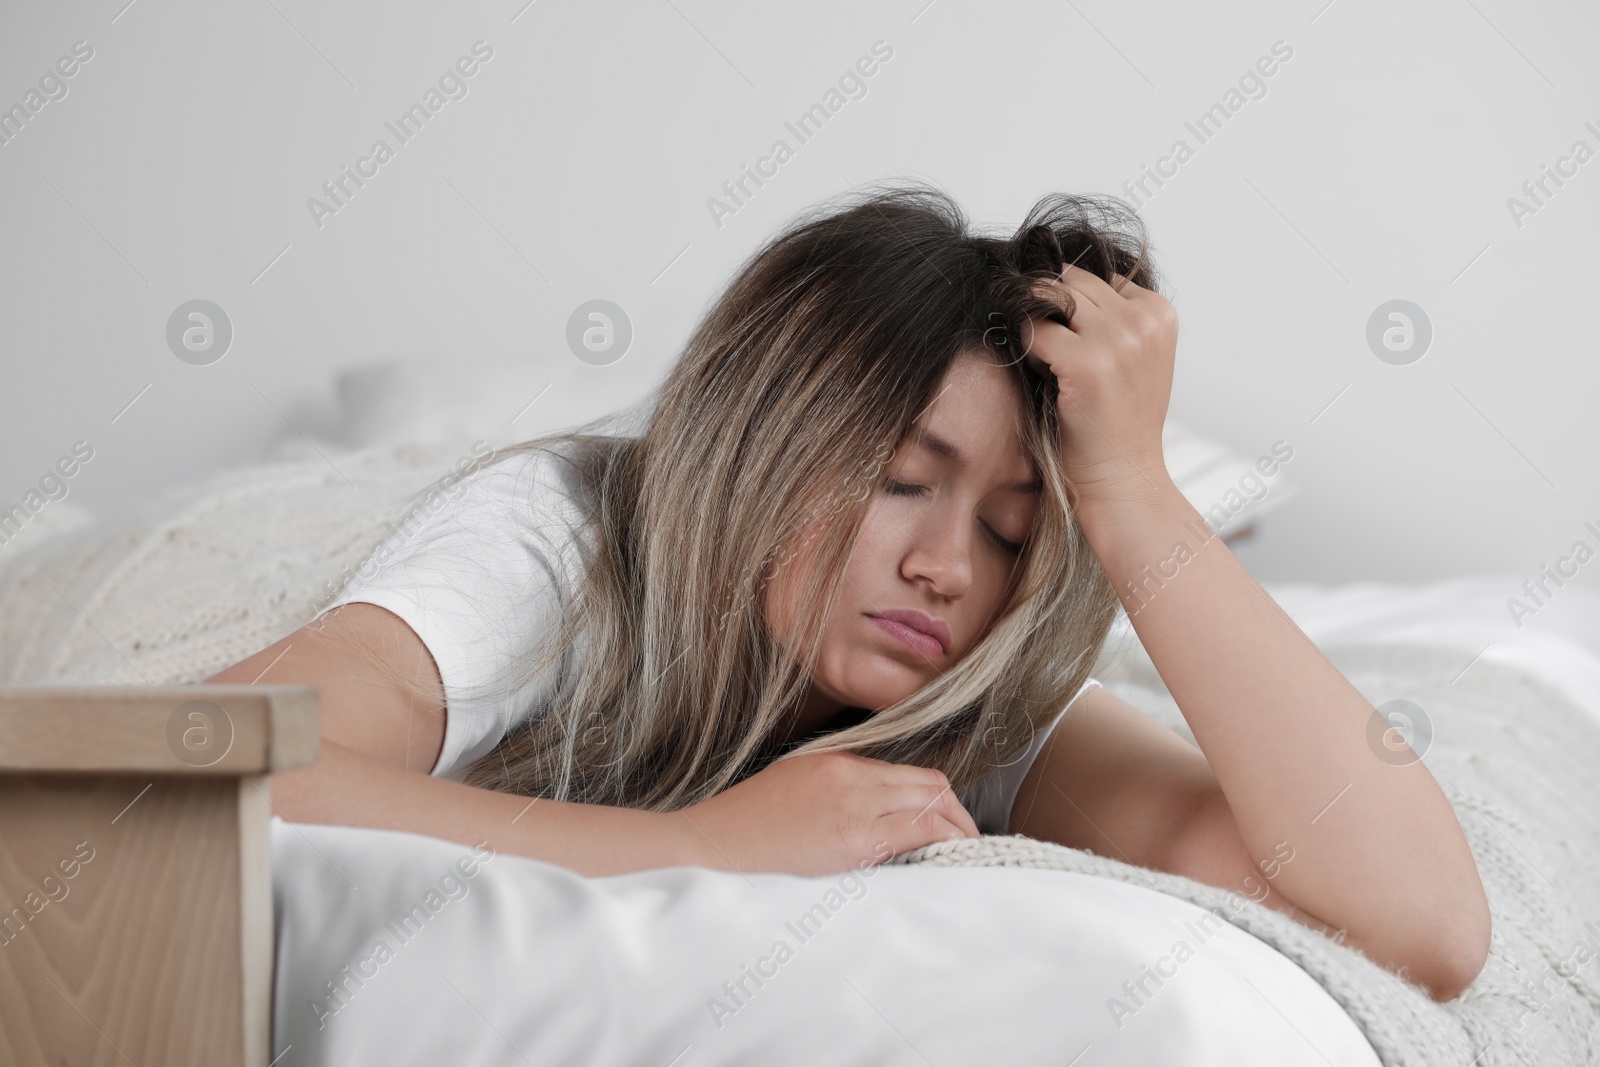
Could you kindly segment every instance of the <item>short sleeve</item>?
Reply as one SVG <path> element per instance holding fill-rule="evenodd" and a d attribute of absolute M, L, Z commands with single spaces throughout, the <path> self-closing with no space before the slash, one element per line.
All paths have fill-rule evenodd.
<path fill-rule="evenodd" d="M 375 603 L 403 619 L 425 644 L 437 666 L 444 689 L 446 716 L 443 745 L 431 774 L 459 780 L 474 761 L 489 752 L 515 726 L 546 708 L 561 665 L 552 663 L 513 692 L 502 691 L 513 675 L 518 677 L 558 631 L 582 566 L 575 539 L 583 518 L 568 462 L 545 451 L 517 452 L 465 474 L 397 527 L 323 611 L 351 602 Z"/>
<path fill-rule="evenodd" d="M 967 807 L 982 834 L 1007 834 L 1012 808 L 1021 784 L 1054 729 L 1080 697 L 1091 688 L 1102 685 L 1096 678 L 1090 677 L 1045 730 L 1037 734 L 1025 749 L 1010 762 L 980 779 L 969 792 Z"/>

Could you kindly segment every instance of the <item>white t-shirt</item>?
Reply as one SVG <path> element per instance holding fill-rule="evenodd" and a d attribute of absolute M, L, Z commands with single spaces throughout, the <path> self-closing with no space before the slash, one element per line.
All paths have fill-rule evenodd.
<path fill-rule="evenodd" d="M 546 707 L 562 664 L 553 664 L 515 691 L 503 696 L 485 695 L 481 689 L 498 679 L 511 677 L 553 637 L 581 573 L 576 537 L 583 521 L 582 492 L 568 463 L 540 450 L 509 455 L 467 474 L 445 490 L 437 505 L 401 524 L 322 613 L 349 602 L 375 603 L 403 619 L 428 648 L 439 670 L 444 689 L 446 716 L 443 745 L 431 774 L 459 781 L 473 762 L 490 752 L 509 731 Z M 1017 790 L 1050 733 L 1046 729 L 1011 763 L 977 781 L 964 799 L 981 832 L 1004 834 Z M 1100 683 L 1091 677 L 1050 725 L 1052 730 L 1083 691 Z M 581 634 L 568 669 L 583 662 Z"/>

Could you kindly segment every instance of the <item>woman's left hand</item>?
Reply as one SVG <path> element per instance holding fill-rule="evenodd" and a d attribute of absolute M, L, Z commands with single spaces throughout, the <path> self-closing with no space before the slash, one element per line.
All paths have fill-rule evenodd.
<path fill-rule="evenodd" d="M 1062 285 L 1069 289 L 1075 306 L 1067 326 L 1040 317 L 1031 318 L 1032 337 L 1023 337 L 1027 358 L 1041 372 L 1053 373 L 1059 385 L 1057 405 L 1064 473 L 1077 494 L 1076 505 L 1141 498 L 1164 491 L 1172 484 L 1165 467 L 1161 435 L 1170 396 L 1178 326 L 1177 314 L 1169 300 L 1114 273 L 1115 287 L 1088 270 L 1068 265 L 1059 282 L 1041 282 L 1041 294 L 1060 302 Z"/>

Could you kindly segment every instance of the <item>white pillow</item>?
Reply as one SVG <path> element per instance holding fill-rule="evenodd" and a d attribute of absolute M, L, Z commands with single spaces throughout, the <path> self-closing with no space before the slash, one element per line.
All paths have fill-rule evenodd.
<path fill-rule="evenodd" d="M 1227 540 L 1294 496 L 1297 488 L 1282 468 L 1293 459 L 1293 446 L 1280 440 L 1266 447 L 1261 455 L 1250 459 L 1182 423 L 1169 419 L 1163 428 L 1163 450 L 1168 471 L 1182 493 L 1218 535 Z"/>
<path fill-rule="evenodd" d="M 1020 868 L 888 864 L 819 877 L 675 867 L 588 879 L 555 865 L 398 831 L 290 824 L 274 817 L 270 829 L 276 936 L 273 1057 L 289 1051 L 299 1067 L 456 1063 L 487 1067 L 564 1063 L 650 1067 L 764 1063 L 1297 1065 L 1377 1067 L 1379 1059 L 1355 1023 L 1305 971 L 1262 941 L 1188 901 L 1132 883 L 1076 872 Z"/>

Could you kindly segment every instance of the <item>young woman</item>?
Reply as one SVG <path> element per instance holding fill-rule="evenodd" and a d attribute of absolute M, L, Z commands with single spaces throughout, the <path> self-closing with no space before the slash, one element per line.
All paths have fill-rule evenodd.
<path fill-rule="evenodd" d="M 315 621 L 210 680 L 319 687 L 324 741 L 318 766 L 273 778 L 275 808 L 287 819 L 407 830 L 542 859 L 592 876 L 677 864 L 819 875 L 979 831 L 1022 833 L 1225 887 L 1263 886 L 1263 901 L 1353 945 L 1447 999 L 1473 981 L 1488 952 L 1490 917 L 1477 870 L 1453 810 L 1422 762 L 1379 758 L 1366 741 L 1374 710 L 1263 591 L 1181 495 L 1164 467 L 1161 440 L 1176 351 L 1177 317 L 1158 286 L 1138 219 L 1110 200 L 1056 195 L 1040 201 L 1010 239 L 976 235 L 944 194 L 912 186 L 873 193 L 800 219 L 751 258 L 696 330 L 636 436 L 579 430 L 515 446 L 463 479 L 439 517 L 392 537 L 377 575 L 352 583 Z M 1137 633 L 1200 744 L 1196 749 L 1089 678 L 1122 593 Z M 1183 545 L 1175 576 L 1151 575 Z"/>

